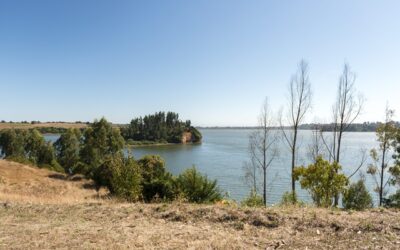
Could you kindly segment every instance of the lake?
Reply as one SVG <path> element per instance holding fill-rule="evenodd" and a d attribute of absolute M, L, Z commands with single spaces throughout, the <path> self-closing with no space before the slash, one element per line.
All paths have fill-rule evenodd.
<path fill-rule="evenodd" d="M 167 169 L 175 175 L 194 165 L 203 173 L 212 179 L 217 179 L 220 187 L 231 199 L 240 200 L 244 198 L 248 194 L 250 189 L 244 180 L 244 173 L 243 168 L 244 162 L 249 161 L 248 144 L 248 137 L 252 130 L 248 129 L 200 129 L 203 136 L 203 140 L 202 144 L 196 145 L 185 145 L 151 146 L 133 148 L 132 152 L 135 158 L 139 158 L 147 154 L 157 154 L 165 159 Z M 283 193 L 290 190 L 291 185 L 290 172 L 290 167 L 291 157 L 289 149 L 281 140 L 278 144 L 280 154 L 267 170 L 267 179 L 268 185 L 267 202 L 270 204 L 275 204 L 279 202 Z M 375 133 L 359 132 L 348 132 L 344 134 L 341 158 L 341 163 L 344 173 L 351 174 L 358 166 L 362 156 L 361 149 L 369 150 L 379 145 L 376 139 Z M 309 164 L 308 148 L 312 140 L 312 131 L 304 130 L 299 132 L 299 148 L 297 165 Z M 365 174 L 367 185 L 376 202 L 376 195 L 373 191 L 374 181 L 371 176 Z M 299 198 L 305 201 L 311 201 L 310 197 L 307 191 L 301 189 L 297 186 Z M 46 135 L 47 139 L 54 141 L 59 136 L 55 135 Z M 354 182 L 361 177 L 358 173 L 351 178 Z M 360 169 L 365 173 L 367 165 L 370 160 L 368 156 L 368 162 Z"/>

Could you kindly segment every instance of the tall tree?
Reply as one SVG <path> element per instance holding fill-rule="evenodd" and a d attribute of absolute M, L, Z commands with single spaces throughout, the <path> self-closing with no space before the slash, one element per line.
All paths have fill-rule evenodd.
<path fill-rule="evenodd" d="M 340 160 L 343 136 L 344 134 L 355 120 L 357 119 L 361 112 L 363 107 L 364 100 L 362 96 L 356 92 L 355 84 L 356 76 L 354 72 L 352 72 L 350 66 L 345 62 L 343 69 L 343 71 L 340 77 L 337 92 L 336 101 L 333 107 L 333 136 L 332 145 L 330 148 L 330 153 L 331 159 L 339 164 Z M 339 194 L 335 196 L 335 205 L 338 205 Z"/>
<path fill-rule="evenodd" d="M 274 131 L 272 131 L 273 121 L 273 115 L 271 111 L 268 103 L 268 99 L 266 98 L 261 109 L 258 121 L 258 126 L 254 132 L 252 132 L 249 138 L 249 144 L 250 162 L 246 166 L 245 170 L 245 174 L 248 180 L 252 185 L 252 192 L 257 193 L 257 174 L 259 169 L 262 174 L 262 181 L 263 199 L 264 205 L 266 205 L 267 191 L 267 170 L 268 168 L 276 157 L 278 153 L 278 148 L 276 147 L 277 137 L 277 133 Z"/>
<path fill-rule="evenodd" d="M 75 168 L 79 161 L 80 144 L 81 138 L 81 132 L 77 129 L 68 129 L 65 133 L 61 134 L 59 138 L 54 144 L 58 161 L 67 173 L 73 173 Z"/>
<path fill-rule="evenodd" d="M 375 190 L 378 194 L 379 198 L 379 206 L 383 206 L 383 198 L 386 194 L 385 189 L 390 180 L 389 178 L 385 180 L 385 173 L 389 163 L 390 157 L 388 156 L 390 149 L 393 145 L 396 135 L 397 129 L 393 120 L 392 119 L 395 111 L 388 108 L 390 107 L 386 106 L 385 115 L 385 120 L 377 129 L 376 133 L 379 144 L 379 149 L 372 149 L 370 154 L 373 160 L 373 163 L 369 165 L 367 173 L 372 175 L 376 183 L 376 187 Z"/>
<path fill-rule="evenodd" d="M 294 174 L 294 170 L 296 166 L 296 158 L 298 138 L 298 134 L 299 126 L 305 118 L 306 113 L 310 110 L 312 101 L 312 97 L 311 84 L 309 78 L 309 72 L 308 65 L 303 59 L 299 64 L 297 73 L 293 76 L 290 82 L 289 87 L 289 94 L 287 110 L 287 114 L 286 121 L 283 121 L 282 114 L 280 119 L 281 129 L 286 142 L 290 149 L 291 153 L 291 186 L 292 190 L 293 200 L 294 201 L 296 196 L 295 189 L 295 184 L 296 180 Z M 289 126 L 289 130 L 285 128 L 285 125 Z"/>
<path fill-rule="evenodd" d="M 124 140 L 120 133 L 119 128 L 113 128 L 111 124 L 104 118 L 103 118 L 98 121 L 95 121 L 90 127 L 85 130 L 83 138 L 83 144 L 82 148 L 80 152 L 80 157 L 83 163 L 89 167 L 89 176 L 97 172 L 97 169 L 107 160 L 121 153 L 124 146 Z"/>
<path fill-rule="evenodd" d="M 340 164 L 340 157 L 342 142 L 343 135 L 352 123 L 357 119 L 361 112 L 363 107 L 364 100 L 361 94 L 357 95 L 356 90 L 354 84 L 355 84 L 356 76 L 354 72 L 352 72 L 350 67 L 348 64 L 344 64 L 343 70 L 342 74 L 339 79 L 336 101 L 333 107 L 334 131 L 333 149 L 333 157 L 336 162 Z"/>

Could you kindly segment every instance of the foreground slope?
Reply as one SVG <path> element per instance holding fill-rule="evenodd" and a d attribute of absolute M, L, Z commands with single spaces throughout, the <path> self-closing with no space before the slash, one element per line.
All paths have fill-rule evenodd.
<path fill-rule="evenodd" d="M 221 205 L 161 204 L 123 203 L 108 199 L 99 199 L 95 190 L 91 189 L 90 180 L 70 180 L 60 175 L 54 177 L 55 173 L 5 161 L 0 161 L 0 249 L 18 249 L 81 248 L 98 249 L 123 248 L 172 249 L 251 249 L 255 248 L 264 249 L 358 249 L 373 248 L 400 249 L 400 212 L 395 210 L 377 209 L 361 212 L 348 212 L 313 208 L 279 207 L 264 209 L 235 208 Z"/>

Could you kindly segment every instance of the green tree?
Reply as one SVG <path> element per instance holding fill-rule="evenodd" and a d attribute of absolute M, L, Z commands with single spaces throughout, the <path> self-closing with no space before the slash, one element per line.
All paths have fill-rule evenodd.
<path fill-rule="evenodd" d="M 189 202 L 201 203 L 205 203 L 214 202 L 222 199 L 221 193 L 217 185 L 217 180 L 212 181 L 208 180 L 207 176 L 202 175 L 197 171 L 195 167 L 193 167 L 186 170 L 178 176 L 176 181 L 179 190 Z"/>
<path fill-rule="evenodd" d="M 157 112 L 157 113 L 150 115 L 145 116 L 132 119 L 129 125 L 122 128 L 122 134 L 125 140 L 138 141 L 144 140 L 148 141 L 161 142 L 180 143 L 184 132 L 192 132 L 192 142 L 199 142 L 201 139 L 201 133 L 191 126 L 191 122 L 188 120 L 184 122 L 181 121 L 178 114 L 173 112 Z"/>
<path fill-rule="evenodd" d="M 355 183 L 352 183 L 343 193 L 342 202 L 343 206 L 345 209 L 349 209 L 362 210 L 367 208 L 371 208 L 373 205 L 372 197 L 365 186 L 365 182 L 364 179 L 361 179 Z"/>
<path fill-rule="evenodd" d="M 159 156 L 155 155 L 146 155 L 139 160 L 138 164 L 140 167 L 142 178 L 142 192 L 143 198 L 147 203 L 158 197 L 162 199 L 170 200 L 174 198 L 176 193 L 174 185 L 174 180 L 171 174 L 165 170 L 165 163 L 163 159 Z"/>
<path fill-rule="evenodd" d="M 307 167 L 302 166 L 295 168 L 294 175 L 296 180 L 300 180 L 301 187 L 308 190 L 310 193 L 314 202 L 318 206 L 327 207 L 332 206 L 335 197 L 341 193 L 345 188 L 348 182 L 347 177 L 343 174 L 339 173 L 341 166 L 335 162 L 334 163 L 330 163 L 322 158 L 323 157 L 318 157 L 315 163 L 311 164 Z"/>
<path fill-rule="evenodd" d="M 35 164 L 42 164 L 46 157 L 44 156 L 46 149 L 45 150 L 46 143 L 44 138 L 38 130 L 34 129 L 33 130 L 29 130 L 26 137 L 25 138 L 26 142 L 25 147 L 25 151 L 29 161 Z"/>
<path fill-rule="evenodd" d="M 80 153 L 81 133 L 78 129 L 69 129 L 65 132 L 64 132 L 54 144 L 56 152 L 57 159 L 66 172 L 71 174 L 76 172 L 78 164 L 80 159 L 79 154 Z"/>
<path fill-rule="evenodd" d="M 392 119 L 394 111 L 388 108 L 387 105 L 385 113 L 385 122 L 377 127 L 376 133 L 379 144 L 379 154 L 377 149 L 372 149 L 370 153 L 373 163 L 368 166 L 367 173 L 373 176 L 376 184 L 375 190 L 378 194 L 379 200 L 379 206 L 383 206 L 383 198 L 386 194 L 386 187 L 390 180 L 390 179 L 385 177 L 386 170 L 387 170 L 390 157 L 388 155 L 390 149 L 393 145 L 397 129 L 395 124 Z"/>
<path fill-rule="evenodd" d="M 17 157 L 18 158 L 25 158 L 25 146 L 26 142 L 25 137 L 25 133 L 11 129 L 7 130 L 1 131 L 0 137 L 0 141 L 1 153 L 5 158 Z"/>
<path fill-rule="evenodd" d="M 395 159 L 394 165 L 390 167 L 388 171 L 391 175 L 389 182 L 390 185 L 395 186 L 400 186 L 400 129 L 397 129 L 395 137 L 394 145 L 395 151 L 393 155 L 394 161 Z M 384 200 L 385 206 L 398 207 L 400 207 L 400 188 L 398 188 L 395 194 L 389 196 L 388 200 Z"/>
<path fill-rule="evenodd" d="M 124 140 L 120 133 L 119 128 L 113 128 L 111 124 L 107 122 L 107 121 L 104 117 L 98 121 L 97 120 L 88 128 L 84 132 L 83 141 L 83 145 L 80 154 L 81 161 L 87 166 L 86 168 L 88 172 L 83 174 L 86 174 L 90 177 L 94 177 L 95 173 L 102 164 L 111 157 L 121 154 L 124 146 Z"/>
<path fill-rule="evenodd" d="M 37 154 L 37 165 L 40 167 L 48 168 L 48 169 L 60 172 L 64 172 L 64 170 L 59 164 L 56 159 L 54 148 L 51 142 L 45 142 L 45 143 L 41 145 Z"/>

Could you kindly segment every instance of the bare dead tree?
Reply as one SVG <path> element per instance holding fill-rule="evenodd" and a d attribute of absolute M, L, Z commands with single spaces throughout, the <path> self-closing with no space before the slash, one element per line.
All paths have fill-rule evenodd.
<path fill-rule="evenodd" d="M 312 140 L 310 144 L 308 146 L 308 156 L 314 163 L 319 156 L 324 156 L 326 151 L 324 143 L 323 138 L 321 135 L 321 133 L 322 129 L 320 125 L 316 124 L 315 124 L 312 130 Z"/>
<path fill-rule="evenodd" d="M 247 180 L 253 184 L 253 190 L 257 192 L 257 170 L 261 171 L 262 177 L 263 202 L 266 206 L 267 190 L 267 169 L 271 164 L 273 160 L 277 157 L 278 153 L 277 143 L 276 143 L 278 139 L 277 134 L 272 127 L 274 124 L 273 119 L 273 115 L 269 107 L 268 100 L 266 97 L 259 116 L 257 129 L 253 131 L 249 137 L 249 145 L 250 161 L 245 165 Z"/>
<path fill-rule="evenodd" d="M 350 174 L 347 178 L 349 179 L 353 177 L 364 165 L 368 157 L 367 156 L 367 149 L 363 148 L 360 148 L 360 156 L 359 163 L 358 165 L 352 173 L 353 174 Z"/>
<path fill-rule="evenodd" d="M 364 103 L 363 95 L 357 94 L 355 86 L 356 75 L 351 70 L 349 64 L 344 64 L 343 71 L 339 79 L 339 81 L 336 99 L 332 109 L 333 119 L 333 127 L 331 145 L 327 142 L 326 138 L 322 138 L 326 147 L 329 152 L 330 160 L 340 163 L 341 152 L 343 135 L 358 117 L 361 113 Z M 335 199 L 335 205 L 338 205 L 338 194 Z M 365 161 L 363 156 L 361 167 Z"/>
<path fill-rule="evenodd" d="M 333 109 L 334 121 L 334 141 L 335 141 L 333 149 L 334 151 L 335 161 L 340 164 L 340 155 L 342 143 L 343 134 L 349 127 L 358 117 L 362 110 L 364 102 L 364 98 L 360 94 L 356 96 L 356 90 L 354 86 L 356 76 L 354 72 L 352 72 L 349 65 L 345 63 L 342 74 L 339 80 L 337 96 L 336 102 Z"/>
<path fill-rule="evenodd" d="M 284 122 L 281 113 L 280 120 L 280 125 L 282 132 L 284 138 L 286 142 L 290 149 L 292 157 L 291 162 L 291 170 L 292 188 L 293 200 L 295 200 L 295 179 L 293 174 L 296 163 L 296 158 L 298 134 L 299 125 L 301 124 L 305 117 L 306 113 L 310 110 L 311 106 L 312 97 L 311 86 L 309 79 L 308 65 L 303 59 L 298 66 L 298 72 L 294 75 L 293 75 L 289 85 L 289 94 L 287 110 L 287 116 Z M 285 124 L 289 126 L 288 131 L 285 127 Z"/>
<path fill-rule="evenodd" d="M 249 148 L 248 148 L 250 156 L 250 160 L 245 162 L 244 161 L 243 167 L 245 183 L 250 187 L 252 193 L 257 194 L 259 190 L 258 181 L 259 183 L 260 170 L 259 166 L 258 159 L 259 158 L 255 157 L 254 152 L 256 152 L 255 143 L 253 142 L 257 139 L 254 138 L 255 134 L 253 131 L 249 136 Z"/>

